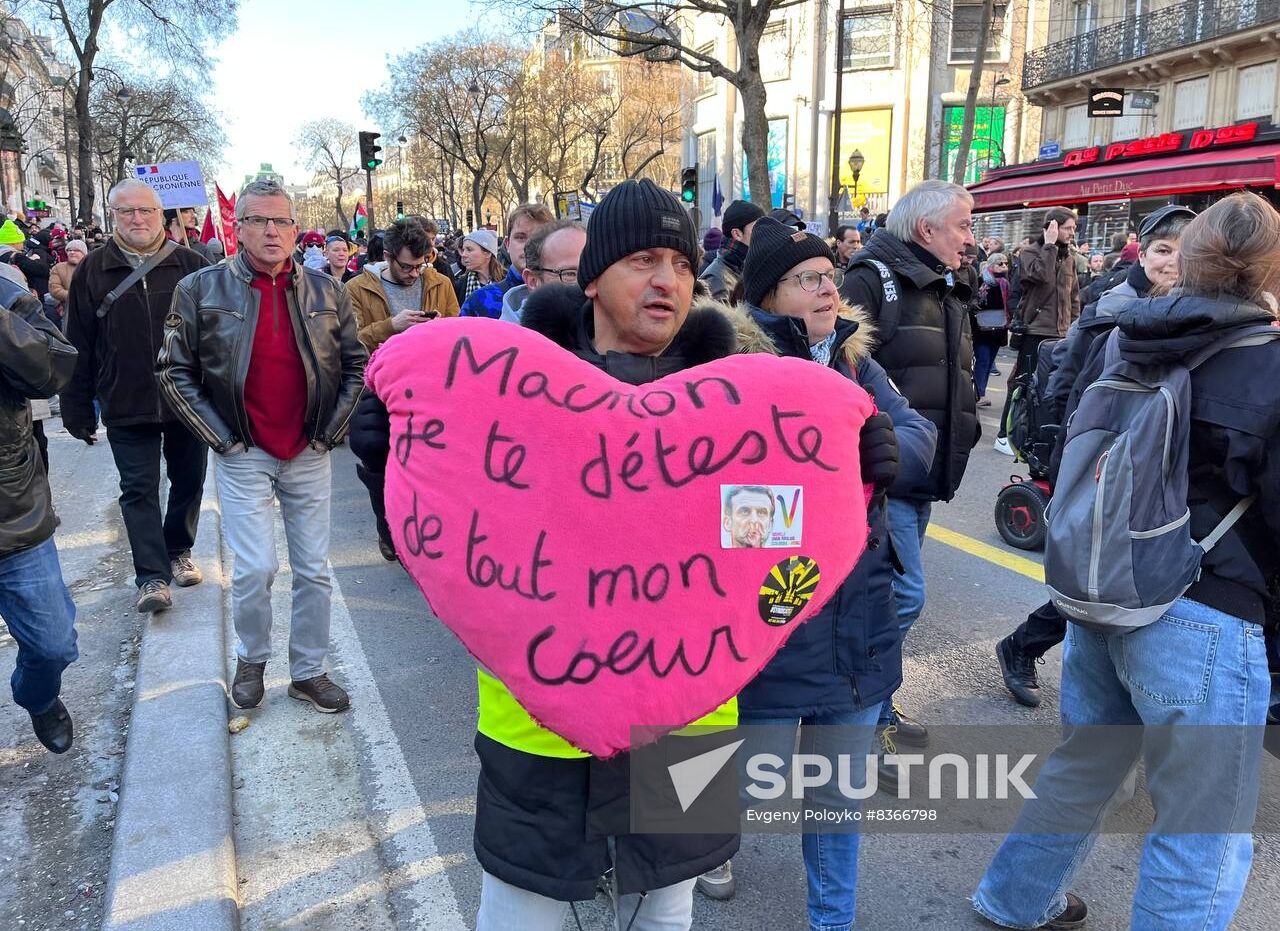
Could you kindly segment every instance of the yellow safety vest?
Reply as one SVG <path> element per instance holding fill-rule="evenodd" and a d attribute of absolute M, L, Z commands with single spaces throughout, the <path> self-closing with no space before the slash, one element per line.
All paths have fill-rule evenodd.
<path fill-rule="evenodd" d="M 573 746 L 563 738 L 538 724 L 500 681 L 482 669 L 478 669 L 479 713 L 477 729 L 484 735 L 511 748 L 539 756 L 572 759 L 587 758 L 590 754 Z M 734 727 L 737 723 L 737 699 L 734 697 L 690 726 Z"/>

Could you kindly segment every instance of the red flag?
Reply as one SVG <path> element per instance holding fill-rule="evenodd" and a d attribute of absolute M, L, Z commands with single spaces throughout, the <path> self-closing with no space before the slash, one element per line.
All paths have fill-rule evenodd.
<path fill-rule="evenodd" d="M 215 185 L 219 205 L 224 251 L 227 256 L 233 255 L 237 250 L 237 243 L 234 224 L 235 220 L 234 215 L 235 197 L 234 193 L 229 199 L 225 196 L 219 187 Z"/>
<path fill-rule="evenodd" d="M 201 243 L 207 243 L 216 237 L 212 219 L 212 209 L 207 209 L 200 238 Z"/>

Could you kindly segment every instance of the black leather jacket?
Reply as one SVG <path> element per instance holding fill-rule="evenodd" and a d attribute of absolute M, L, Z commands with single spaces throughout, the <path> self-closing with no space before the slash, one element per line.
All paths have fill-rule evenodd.
<path fill-rule="evenodd" d="M 48 482 L 33 434 L 29 399 L 48 398 L 59 392 L 73 376 L 77 357 L 76 350 L 43 314 L 41 304 L 25 289 L 6 278 L 0 276 L 0 557 L 41 544 L 53 534 L 55 523 Z"/>
<path fill-rule="evenodd" d="M 259 310 L 259 296 L 251 284 L 254 272 L 242 253 L 219 264 L 199 270 L 181 281 L 176 289 L 156 367 L 160 388 L 172 409 L 187 426 L 218 453 L 224 453 L 238 442 L 251 446 L 253 442 L 244 400 L 244 384 L 250 363 Z M 362 393 L 367 352 L 358 339 L 356 321 L 346 292 L 339 281 L 321 272 L 293 264 L 287 302 L 306 374 L 307 398 L 305 429 L 310 441 L 330 449 L 344 440 L 353 410 Z"/>

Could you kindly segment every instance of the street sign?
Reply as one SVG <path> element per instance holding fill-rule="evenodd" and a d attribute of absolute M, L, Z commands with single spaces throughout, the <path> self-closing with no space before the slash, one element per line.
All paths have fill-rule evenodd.
<path fill-rule="evenodd" d="M 1158 102 L 1159 98 L 1158 93 L 1151 91 L 1134 91 L 1129 94 L 1129 105 L 1132 110 L 1153 110 Z"/>
<path fill-rule="evenodd" d="M 208 201 L 203 176 L 198 162 L 191 161 L 136 165 L 134 176 L 155 189 L 164 209 L 175 209 L 205 205 Z"/>
<path fill-rule="evenodd" d="M 1050 160 L 1059 158 L 1061 155 L 1061 145 L 1056 141 L 1050 141 L 1040 145 L 1038 156 L 1038 160 Z"/>

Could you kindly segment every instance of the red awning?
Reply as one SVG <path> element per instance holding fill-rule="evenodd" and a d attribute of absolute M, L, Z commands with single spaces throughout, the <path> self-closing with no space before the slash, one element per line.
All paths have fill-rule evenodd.
<path fill-rule="evenodd" d="M 1254 187 L 1280 187 L 1280 142 L 1231 149 L 1209 150 L 1138 161 L 1124 161 L 1067 169 L 1057 165 L 1053 170 L 981 182 L 969 188 L 977 211 L 1041 206 Z"/>

